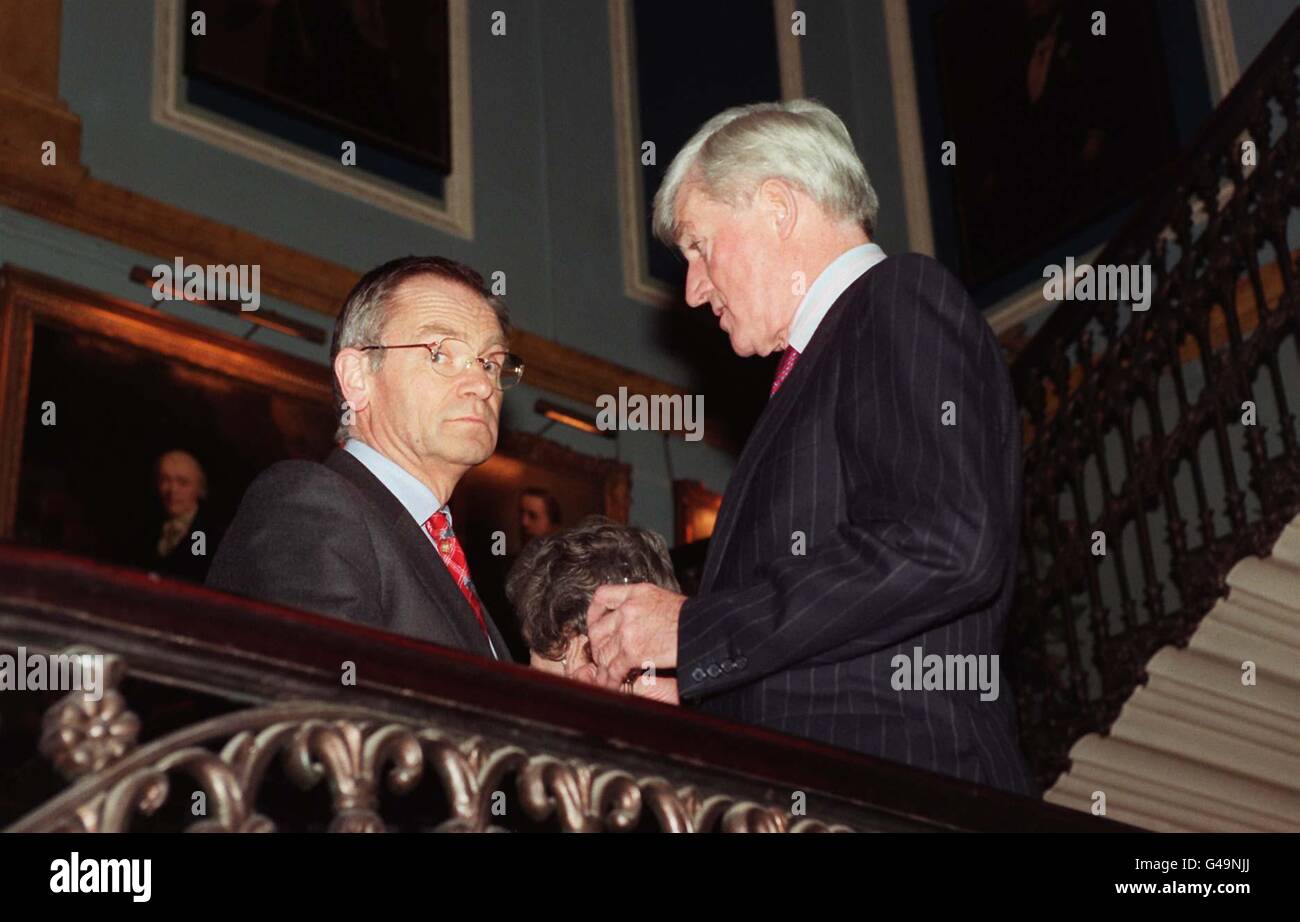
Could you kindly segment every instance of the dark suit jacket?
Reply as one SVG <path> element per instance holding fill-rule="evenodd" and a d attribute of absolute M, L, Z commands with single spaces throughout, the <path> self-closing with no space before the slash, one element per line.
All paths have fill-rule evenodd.
<path fill-rule="evenodd" d="M 899 654 L 998 654 L 1014 587 L 1020 502 L 1020 426 L 1009 375 L 993 333 L 956 279 L 931 258 L 907 254 L 886 259 L 854 282 L 828 312 L 793 369 L 758 421 L 727 486 L 698 594 L 683 605 L 679 627 L 678 691 L 709 712 L 1016 792 L 1035 793 L 1017 743 L 1013 697 L 1004 680 L 997 699 L 983 703 L 977 691 L 895 691 L 893 657 Z M 956 426 L 942 426 L 943 402 L 955 402 Z"/>
<path fill-rule="evenodd" d="M 397 498 L 361 462 L 342 449 L 335 449 L 322 464 L 303 460 L 280 461 L 258 476 L 246 493 L 208 574 L 207 586 L 349 620 L 443 645 L 491 656 L 489 646 L 470 607 L 428 537 Z M 493 644 L 503 661 L 511 658 L 506 643 L 484 610 Z"/>
<path fill-rule="evenodd" d="M 493 619 L 509 646 L 511 658 L 518 662 L 529 663 L 530 652 L 523 638 L 522 627 L 518 615 L 505 593 L 505 585 L 510 571 L 518 559 L 518 554 L 496 556 L 481 548 L 469 561 L 471 566 L 476 588 L 484 605 L 493 612 Z"/>
<path fill-rule="evenodd" d="M 200 503 L 188 532 L 166 556 L 160 557 L 157 552 L 157 544 L 166 520 L 160 515 L 151 520 L 147 526 L 139 531 L 132 543 L 132 551 L 129 563 L 161 574 L 200 583 L 204 582 L 206 574 L 223 538 L 224 531 L 211 514 L 206 504 Z M 193 554 L 193 534 L 200 531 L 205 535 L 205 555 Z"/>

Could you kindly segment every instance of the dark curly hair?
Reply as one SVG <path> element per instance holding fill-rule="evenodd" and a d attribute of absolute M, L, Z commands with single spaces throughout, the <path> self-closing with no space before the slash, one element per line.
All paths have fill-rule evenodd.
<path fill-rule="evenodd" d="M 625 575 L 632 582 L 648 582 L 673 591 L 680 591 L 664 539 L 653 531 L 619 524 L 603 516 L 588 516 L 571 528 L 530 542 L 512 567 L 506 581 L 506 595 L 518 615 L 525 640 L 532 651 L 547 659 L 561 659 L 572 637 L 586 633 L 586 612 L 595 591 L 602 584 L 622 582 Z"/>

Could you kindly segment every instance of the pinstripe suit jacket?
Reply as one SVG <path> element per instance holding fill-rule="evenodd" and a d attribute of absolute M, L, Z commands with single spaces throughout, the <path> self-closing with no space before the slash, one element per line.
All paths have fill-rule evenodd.
<path fill-rule="evenodd" d="M 1035 794 L 1016 736 L 1013 695 L 1004 681 L 995 700 L 983 702 L 978 691 L 896 689 L 894 656 L 998 654 L 1014 586 L 1020 503 L 1019 420 L 1007 369 L 993 333 L 956 279 L 933 259 L 917 255 L 888 257 L 854 282 L 824 317 L 802 356 L 762 414 L 730 479 L 709 548 L 699 594 L 684 603 L 679 622 L 678 680 L 681 697 L 704 711 L 1015 792 Z M 943 402 L 955 403 L 955 425 L 943 425 Z"/>

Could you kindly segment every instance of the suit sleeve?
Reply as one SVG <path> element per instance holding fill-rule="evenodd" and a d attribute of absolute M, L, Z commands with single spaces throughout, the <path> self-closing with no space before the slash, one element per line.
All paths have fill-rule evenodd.
<path fill-rule="evenodd" d="M 206 581 L 209 586 L 242 595 L 367 624 L 379 624 L 380 588 L 376 583 L 377 560 L 369 532 L 345 486 L 322 467 L 295 462 L 283 462 L 268 469 L 251 484 L 217 552 Z"/>
<path fill-rule="evenodd" d="M 799 664 L 812 665 L 843 661 L 886 648 L 987 606 L 1000 589 L 1015 545 L 1017 440 L 1011 436 L 1016 415 L 1007 371 L 994 336 L 955 279 L 932 260 L 902 256 L 872 284 L 871 300 L 845 317 L 837 373 L 834 435 L 841 458 L 848 516 L 831 531 L 808 535 L 806 555 L 783 555 L 760 568 L 748 586 L 691 598 L 682 608 L 679 626 L 678 676 L 682 698 L 712 695 Z M 956 424 L 944 425 L 945 401 L 951 401 Z"/>

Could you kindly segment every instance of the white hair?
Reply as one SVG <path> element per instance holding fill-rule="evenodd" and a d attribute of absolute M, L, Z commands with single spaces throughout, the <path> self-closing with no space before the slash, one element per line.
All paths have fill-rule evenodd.
<path fill-rule="evenodd" d="M 654 200 L 653 229 L 657 237 L 672 247 L 680 236 L 675 217 L 676 199 L 683 184 L 698 181 L 709 198 L 734 206 L 749 202 L 762 182 L 775 177 L 802 189 L 832 217 L 859 223 L 869 233 L 873 232 L 878 210 L 878 199 L 843 121 L 829 108 L 813 100 L 800 99 L 783 102 L 753 104 L 728 109 L 707 121 L 679 152 L 670 165 Z"/>

